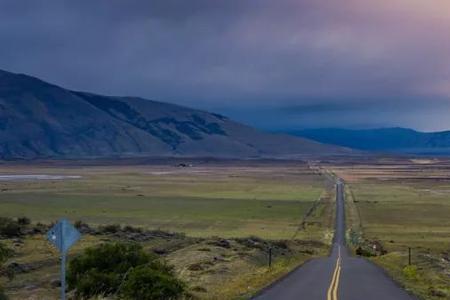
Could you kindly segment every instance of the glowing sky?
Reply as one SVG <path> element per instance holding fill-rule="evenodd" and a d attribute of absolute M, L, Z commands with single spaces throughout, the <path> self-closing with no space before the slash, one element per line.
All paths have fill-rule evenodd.
<path fill-rule="evenodd" d="M 0 0 L 0 69 L 28 73 L 69 88 L 116 95 L 133 95 L 192 106 L 219 112 L 263 128 L 273 129 L 313 127 L 359 127 L 402 126 L 425 130 L 450 130 L 450 1 L 446 0 L 230 0 L 157 0 L 147 1 L 127 0 L 67 1 L 48 0 L 34 1 Z"/>

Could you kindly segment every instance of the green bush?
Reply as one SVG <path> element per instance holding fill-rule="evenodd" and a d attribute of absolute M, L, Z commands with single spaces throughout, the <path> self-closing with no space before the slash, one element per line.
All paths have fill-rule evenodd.
<path fill-rule="evenodd" d="M 360 246 L 355 250 L 356 255 L 360 256 L 369 257 L 376 256 L 369 250 L 365 249 Z"/>
<path fill-rule="evenodd" d="M 22 234 L 21 226 L 20 225 L 17 221 L 10 218 L 6 218 L 2 217 L 0 219 L 0 235 L 8 238 L 17 237 L 21 236 Z"/>
<path fill-rule="evenodd" d="M 0 243 L 0 270 L 2 269 L 2 265 L 11 254 L 12 251 L 5 246 L 4 244 Z M 0 300 L 6 300 L 8 299 L 4 293 L 4 291 L 3 287 L 0 286 Z"/>
<path fill-rule="evenodd" d="M 24 226 L 32 224 L 31 223 L 31 219 L 27 217 L 20 217 L 16 219 L 18 220 L 17 221 L 18 225 Z"/>
<path fill-rule="evenodd" d="M 13 252 L 2 243 L 0 243 L 0 268 L 2 265 L 8 258 L 12 253 Z"/>
<path fill-rule="evenodd" d="M 151 265 L 145 265 L 134 268 L 128 275 L 120 291 L 120 295 L 125 299 L 156 300 L 160 300 L 179 299 L 184 293 L 185 289 L 185 285 L 174 276 L 171 270 L 164 266 L 164 265 L 152 263 Z"/>
<path fill-rule="evenodd" d="M 80 230 L 81 229 L 85 227 L 89 227 L 89 225 L 81 220 L 77 220 L 76 222 L 75 220 L 74 227 Z"/>
<path fill-rule="evenodd" d="M 143 231 L 142 229 L 138 227 L 134 227 L 129 225 L 125 225 L 127 226 L 124 226 L 122 230 L 125 232 L 130 233 L 142 233 Z"/>
<path fill-rule="evenodd" d="M 5 295 L 3 287 L 0 286 L 0 300 L 8 300 L 8 297 Z"/>
<path fill-rule="evenodd" d="M 411 279 L 417 279 L 417 267 L 414 265 L 409 265 L 403 268 L 403 274 L 406 278 Z"/>
<path fill-rule="evenodd" d="M 170 268 L 166 265 L 157 261 L 158 256 L 147 254 L 140 245 L 132 243 L 115 243 L 113 244 L 104 244 L 92 248 L 86 249 L 84 253 L 70 261 L 67 277 L 68 284 L 70 290 L 75 290 L 77 296 L 83 298 L 88 298 L 96 296 L 103 296 L 114 295 L 119 293 L 123 294 L 126 299 L 173 299 L 175 295 L 184 289 L 181 283 L 176 280 Z M 143 287 L 134 293 L 131 291 L 132 287 L 139 283 Z M 151 283 L 143 282 L 143 280 L 149 279 L 153 280 Z M 163 298 L 154 298 L 154 295 L 163 295 Z"/>
<path fill-rule="evenodd" d="M 91 297 L 97 295 L 109 295 L 115 293 L 120 285 L 124 276 L 129 269 L 147 263 L 151 261 L 151 257 L 145 253 L 139 245 L 135 244 L 127 244 L 117 243 L 115 244 L 105 244 L 92 248 L 86 249 L 84 253 L 70 262 L 67 280 L 70 289 L 76 289 L 77 295 L 85 297 Z"/>
<path fill-rule="evenodd" d="M 121 225 L 119 224 L 108 224 L 110 225 L 100 226 L 99 229 L 100 231 L 105 234 L 112 233 L 116 233 L 120 231 L 121 231 Z"/>

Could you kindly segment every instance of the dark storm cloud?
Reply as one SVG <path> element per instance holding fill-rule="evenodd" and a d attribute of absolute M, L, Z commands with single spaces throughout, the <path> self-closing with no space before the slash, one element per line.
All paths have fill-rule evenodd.
<path fill-rule="evenodd" d="M 432 3 L 416 0 L 302 0 L 162 0 L 152 1 L 120 0 L 74 1 L 38 0 L 34 1 L 0 0 L 0 68 L 31 74 L 73 89 L 120 95 L 134 95 L 214 110 L 265 128 L 289 127 L 399 125 L 427 129 L 449 128 L 450 90 L 450 6 L 446 0 L 436 0 Z"/>

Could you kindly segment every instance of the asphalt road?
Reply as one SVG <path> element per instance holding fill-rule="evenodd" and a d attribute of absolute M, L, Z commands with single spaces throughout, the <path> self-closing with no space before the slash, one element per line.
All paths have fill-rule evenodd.
<path fill-rule="evenodd" d="M 361 258 L 354 257 L 349 254 L 345 245 L 345 231 L 344 186 L 343 182 L 338 182 L 336 188 L 336 229 L 332 251 L 330 257 L 311 260 L 282 279 L 263 291 L 252 299 L 263 300 L 317 300 L 410 300 L 414 299 L 392 281 L 382 269 Z"/>

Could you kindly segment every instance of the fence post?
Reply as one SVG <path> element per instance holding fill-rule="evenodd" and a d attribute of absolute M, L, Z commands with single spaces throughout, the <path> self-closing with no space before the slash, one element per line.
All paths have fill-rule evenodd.
<path fill-rule="evenodd" d="M 272 247 L 270 247 L 269 250 L 269 269 L 271 267 L 272 263 Z"/>
<path fill-rule="evenodd" d="M 408 247 L 408 265 L 411 265 L 411 247 Z"/>

